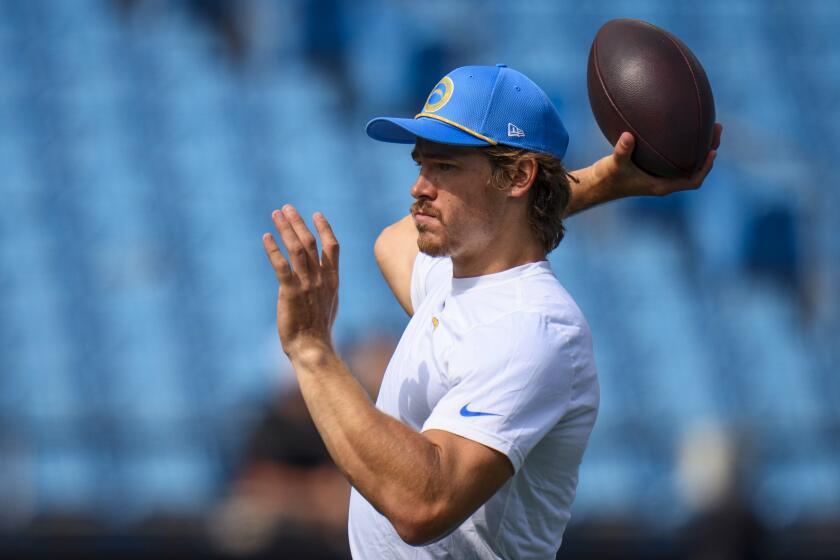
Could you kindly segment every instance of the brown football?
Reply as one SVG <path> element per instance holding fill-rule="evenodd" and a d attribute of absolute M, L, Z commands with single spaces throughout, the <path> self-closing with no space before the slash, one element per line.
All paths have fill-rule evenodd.
<path fill-rule="evenodd" d="M 642 169 L 654 175 L 672 178 L 689 176 L 701 167 L 711 147 L 715 118 L 714 100 L 707 76 L 699 61 L 682 41 L 670 33 L 644 21 L 632 19 L 615 19 L 604 24 L 597 33 L 590 49 L 587 76 L 590 104 L 599 127 L 613 146 L 623 131 L 631 132 L 637 140 L 632 159 Z"/>

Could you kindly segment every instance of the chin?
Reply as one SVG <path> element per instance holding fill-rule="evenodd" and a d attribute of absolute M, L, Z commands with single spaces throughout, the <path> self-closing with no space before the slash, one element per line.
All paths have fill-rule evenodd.
<path fill-rule="evenodd" d="M 428 235 L 424 235 L 424 233 L 420 233 L 418 237 L 418 247 L 421 252 L 432 257 L 442 257 L 449 256 L 450 252 L 447 244 L 436 239 Z"/>

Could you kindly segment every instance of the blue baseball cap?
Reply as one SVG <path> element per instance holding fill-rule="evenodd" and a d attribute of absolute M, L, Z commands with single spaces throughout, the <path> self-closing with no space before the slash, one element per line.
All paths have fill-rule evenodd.
<path fill-rule="evenodd" d="M 466 66 L 455 69 L 440 80 L 429 95 L 423 108 L 413 119 L 382 117 L 371 120 L 366 127 L 367 135 L 376 140 L 395 143 L 414 143 L 418 137 L 437 143 L 470 146 L 483 146 L 500 144 L 550 154 L 562 160 L 568 146 L 569 136 L 557 110 L 543 91 L 532 81 L 521 73 L 502 64 L 494 66 Z"/>

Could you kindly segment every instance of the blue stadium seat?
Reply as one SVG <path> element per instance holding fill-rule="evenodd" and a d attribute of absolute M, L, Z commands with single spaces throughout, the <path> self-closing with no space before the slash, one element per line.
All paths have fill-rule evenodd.
<path fill-rule="evenodd" d="M 517 7 L 491 1 L 472 30 L 447 31 L 469 8 L 449 4 L 392 6 L 362 3 L 352 15 L 364 31 L 348 38 L 348 67 L 357 98 L 354 110 L 332 77 L 305 62 L 301 34 L 284 28 L 283 52 L 236 71 L 221 57 L 221 40 L 191 19 L 185 7 L 147 2 L 125 19 L 111 3 L 98 0 L 3 2 L 0 36 L 0 389 L 3 414 L 40 451 L 33 456 L 39 511 L 92 510 L 115 522 L 135 522 L 156 511 L 200 514 L 219 494 L 221 460 L 213 446 L 220 426 L 240 435 L 242 405 L 269 396 L 273 388 L 269 342 L 273 337 L 275 281 L 260 247 L 259 234 L 271 229 L 268 212 L 284 202 L 327 214 L 342 242 L 342 302 L 335 338 L 348 341 L 366 329 L 406 322 L 375 267 L 371 248 L 379 228 L 405 216 L 416 171 L 408 157 L 410 147 L 379 144 L 365 137 L 362 126 L 374 114 L 418 106 L 426 92 L 409 91 L 416 70 L 405 63 L 430 45 L 458 62 L 505 62 L 533 76 L 560 105 L 572 136 L 568 166 L 589 162 L 610 150 L 592 120 L 584 83 L 586 57 L 595 29 L 616 14 L 650 19 L 682 36 L 706 64 L 727 133 L 715 171 L 701 191 L 670 198 L 659 214 L 682 212 L 681 233 L 658 225 L 631 203 L 617 203 L 568 220 L 569 234 L 551 258 L 555 271 L 589 317 L 601 379 L 602 410 L 582 467 L 575 517 L 620 514 L 679 521 L 686 512 L 673 487 L 673 452 L 685 427 L 710 418 L 752 432 L 761 455 L 754 501 L 764 518 L 781 527 L 813 515 L 840 515 L 840 471 L 832 437 L 840 420 L 840 383 L 834 382 L 838 310 L 818 308 L 813 323 L 803 321 L 796 295 L 744 271 L 739 240 L 752 212 L 767 200 L 780 204 L 811 237 L 802 237 L 803 264 L 817 285 L 833 286 L 840 249 L 835 223 L 840 196 L 830 185 L 840 133 L 836 95 L 840 57 L 833 47 L 840 3 L 808 2 L 792 10 L 769 10 L 758 1 L 713 0 L 693 9 L 653 0 L 574 6 L 545 1 Z M 101 441 L 91 442 L 89 425 L 102 414 Z"/>

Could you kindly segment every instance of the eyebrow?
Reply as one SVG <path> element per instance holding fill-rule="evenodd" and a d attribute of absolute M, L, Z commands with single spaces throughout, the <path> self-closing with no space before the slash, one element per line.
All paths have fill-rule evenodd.
<path fill-rule="evenodd" d="M 411 156 L 414 161 L 420 161 L 420 159 L 424 157 L 430 159 L 450 161 L 457 159 L 457 156 L 442 150 L 437 150 L 439 151 L 424 149 L 422 150 L 415 146 L 411 153 Z"/>

